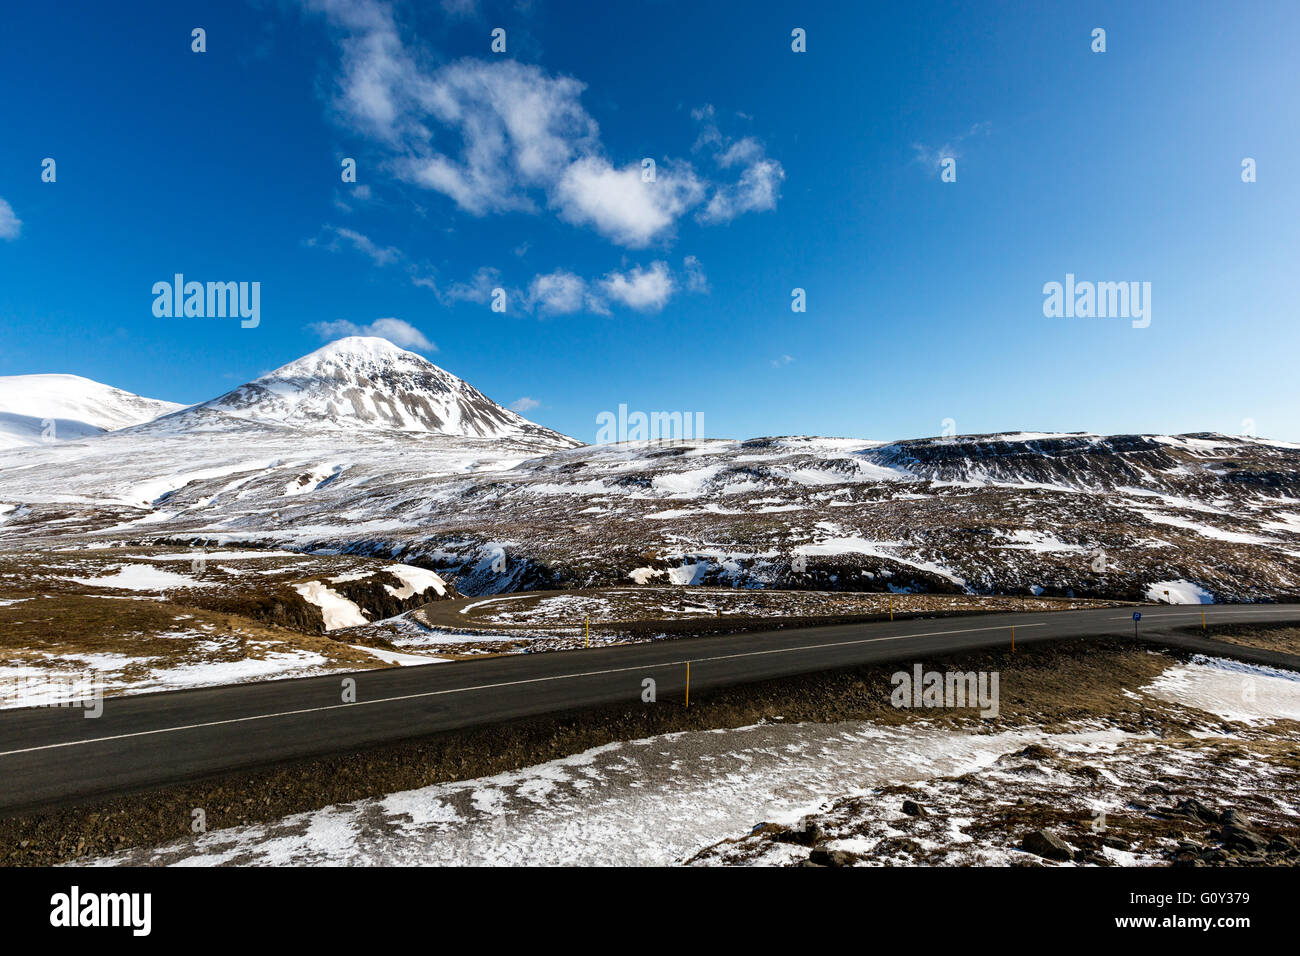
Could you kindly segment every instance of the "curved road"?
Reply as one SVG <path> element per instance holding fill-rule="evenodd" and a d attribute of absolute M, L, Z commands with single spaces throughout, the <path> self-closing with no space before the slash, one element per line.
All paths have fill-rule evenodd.
<path fill-rule="evenodd" d="M 692 692 L 789 675 L 1009 645 L 1013 624 L 1017 644 L 1082 637 L 1133 636 L 1132 609 L 1109 608 L 1039 613 L 980 614 L 760 632 L 507 657 L 106 699 L 101 717 L 91 720 L 78 708 L 32 708 L 0 711 L 0 814 L 115 795 L 288 760 L 356 750 L 453 729 L 612 704 L 640 704 L 643 678 L 655 679 L 659 703 L 681 704 L 689 660 Z M 1141 638 L 1222 654 L 1226 646 L 1182 631 L 1201 623 L 1201 607 L 1142 607 Z M 1300 605 L 1205 606 L 1209 623 L 1300 621 Z M 1234 647 L 1234 656 L 1264 664 L 1300 667 L 1300 658 Z M 355 680 L 356 703 L 343 703 L 344 680 Z"/>

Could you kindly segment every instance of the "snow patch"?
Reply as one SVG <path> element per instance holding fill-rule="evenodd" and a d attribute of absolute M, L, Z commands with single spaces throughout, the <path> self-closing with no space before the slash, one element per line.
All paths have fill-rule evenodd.
<path fill-rule="evenodd" d="M 93 587 L 138 591 L 162 591 L 175 589 L 208 587 L 215 586 L 210 582 L 202 582 L 188 576 L 145 565 L 124 565 L 113 574 L 94 578 L 67 578 L 73 582 Z"/>
<path fill-rule="evenodd" d="M 1200 586 L 1185 580 L 1160 581 L 1148 586 L 1145 596 L 1148 601 L 1159 603 L 1182 604 L 1210 604 L 1215 603 L 1214 595 Z"/>
<path fill-rule="evenodd" d="M 347 627 L 365 625 L 370 623 L 357 604 L 347 599 L 321 582 L 311 581 L 294 585 L 295 590 L 307 601 L 321 609 L 327 631 Z"/>

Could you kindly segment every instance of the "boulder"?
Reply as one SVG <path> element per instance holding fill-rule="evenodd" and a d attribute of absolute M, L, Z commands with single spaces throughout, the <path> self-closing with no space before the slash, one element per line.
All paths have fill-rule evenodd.
<path fill-rule="evenodd" d="M 794 844 L 809 847 L 813 846 L 824 838 L 821 829 L 810 818 L 804 818 L 795 826 L 776 833 L 773 838 L 779 842 Z"/>
<path fill-rule="evenodd" d="M 1039 744 L 1030 744 L 1019 751 L 1013 754 L 1013 756 L 1022 757 L 1033 760 L 1053 760 L 1056 756 L 1055 752 Z"/>
<path fill-rule="evenodd" d="M 1239 824 L 1231 824 L 1220 830 L 1220 838 L 1225 847 L 1245 851 L 1257 851 L 1262 849 L 1269 843 L 1266 839 L 1253 831 Z"/>
<path fill-rule="evenodd" d="M 1235 808 L 1231 808 L 1220 814 L 1220 822 L 1225 825 L 1238 825 L 1248 829 L 1252 827 L 1252 820 Z"/>
<path fill-rule="evenodd" d="M 1192 818 L 1208 824 L 1217 824 L 1222 820 L 1219 812 L 1193 798 L 1180 801 L 1173 809 L 1173 814 Z"/>
<path fill-rule="evenodd" d="M 843 867 L 852 866 L 860 859 L 859 855 L 851 852 L 839 850 L 831 850 L 823 848 L 817 848 L 812 850 L 809 856 L 809 862 L 815 865 L 830 867 Z"/>
<path fill-rule="evenodd" d="M 1061 839 L 1044 828 L 1027 834 L 1022 840 L 1022 848 L 1029 852 L 1047 859 L 1062 861 L 1069 861 L 1074 859 L 1074 851 Z"/>

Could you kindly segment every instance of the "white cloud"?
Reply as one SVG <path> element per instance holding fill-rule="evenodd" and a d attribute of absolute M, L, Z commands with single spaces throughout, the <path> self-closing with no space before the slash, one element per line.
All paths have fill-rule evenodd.
<path fill-rule="evenodd" d="M 400 347 L 417 349 L 421 351 L 437 351 L 437 347 L 419 330 L 406 321 L 391 317 L 378 319 L 367 325 L 361 325 L 345 320 L 313 323 L 310 327 L 324 339 L 330 340 L 350 336 L 374 336 L 384 338 Z"/>
<path fill-rule="evenodd" d="M 774 209 L 779 195 L 779 186 L 785 175 L 782 166 L 774 160 L 762 159 L 746 167 L 742 173 L 739 182 L 718 187 L 703 210 L 697 215 L 700 221 L 707 224 L 727 222 L 747 212 L 766 211 Z"/>
<path fill-rule="evenodd" d="M 584 311 L 602 315 L 611 314 L 611 302 L 642 311 L 659 311 L 684 285 L 688 292 L 702 294 L 709 292 L 706 276 L 698 259 L 688 255 L 683 261 L 683 272 L 679 278 L 664 261 L 655 261 L 648 267 L 637 266 L 625 271 L 611 271 L 598 280 L 589 280 L 566 269 L 534 276 L 523 299 L 526 309 L 542 315 L 566 315 Z"/>
<path fill-rule="evenodd" d="M 793 357 L 787 354 L 783 354 L 775 359 L 771 360 L 771 366 L 774 368 L 780 368 L 786 366 L 794 361 Z"/>
<path fill-rule="evenodd" d="M 759 142 L 751 137 L 746 137 L 733 143 L 717 154 L 716 160 L 721 167 L 728 168 L 737 165 L 747 165 L 763 160 L 765 156 L 765 151 Z"/>
<path fill-rule="evenodd" d="M 584 157 L 569 166 L 553 190 L 553 201 L 562 219 L 578 225 L 591 225 L 614 242 L 631 247 L 642 247 L 659 237 L 670 234 L 678 218 L 702 199 L 706 188 L 686 163 L 657 168 L 655 182 L 644 181 L 640 162 L 616 169 L 602 157 Z"/>
<path fill-rule="evenodd" d="M 537 66 L 506 59 L 463 59 L 430 68 L 422 50 L 404 43 L 391 5 L 383 0 L 301 0 L 308 9 L 323 14 L 339 36 L 341 67 L 333 101 L 339 117 L 356 131 L 389 147 L 388 168 L 400 179 L 443 194 L 472 216 L 553 209 L 565 222 L 591 228 L 615 243 L 636 248 L 672 238 L 677 221 L 691 209 L 702 207 L 696 219 L 707 224 L 729 221 L 744 212 L 774 209 L 784 171 L 753 136 L 731 141 L 718 130 L 712 106 L 693 113 L 704 126 L 696 147 L 708 147 L 720 169 L 740 169 L 737 182 L 712 182 L 683 161 L 661 161 L 654 183 L 641 181 L 640 157 L 621 165 L 605 157 L 597 123 L 580 104 L 585 85 L 575 78 L 548 74 Z M 468 12 L 469 0 L 449 0 L 443 5 L 452 13 Z"/>
<path fill-rule="evenodd" d="M 684 256 L 681 274 L 676 276 L 664 261 L 653 261 L 648 268 L 638 265 L 626 271 L 613 270 L 598 280 L 590 280 L 565 268 L 534 276 L 525 291 L 512 287 L 507 301 L 523 303 L 523 309 L 543 315 L 567 315 L 584 311 L 609 316 L 611 301 L 641 311 L 659 311 L 682 288 L 693 294 L 710 294 L 707 277 L 697 256 Z M 481 266 L 469 280 L 443 284 L 429 267 L 416 264 L 395 247 L 381 246 L 363 234 L 343 227 L 325 226 L 329 239 L 307 239 L 307 244 L 337 251 L 346 245 L 369 257 L 380 268 L 395 264 L 405 271 L 413 285 L 430 290 L 444 306 L 464 302 L 487 304 L 496 289 L 505 287 L 500 269 Z M 380 334 L 390 338 L 386 333 L 358 331 L 359 326 L 346 321 L 315 324 L 322 335 Z M 376 328 L 380 322 L 395 322 L 401 327 L 393 335 L 420 335 L 404 321 L 384 319 L 366 328 Z M 408 339 L 416 348 L 435 348 L 422 337 Z"/>
<path fill-rule="evenodd" d="M 676 284 L 665 262 L 655 261 L 647 270 L 637 267 L 626 273 L 611 272 L 601 280 L 600 287 L 607 296 L 631 308 L 644 311 L 657 311 L 663 308 L 676 289 Z"/>
<path fill-rule="evenodd" d="M 588 302 L 587 283 L 582 277 L 570 272 L 559 270 L 549 274 L 535 276 L 530 285 L 528 293 L 528 305 L 543 314 L 570 314 L 580 311 Z"/>
<path fill-rule="evenodd" d="M 459 133 L 460 153 L 454 157 L 429 148 L 430 136 L 417 137 L 411 144 L 418 154 L 395 163 L 400 177 L 447 195 L 463 209 L 474 214 L 537 209 L 529 189 L 552 187 L 579 154 L 594 148 L 599 128 L 578 102 L 585 85 L 571 78 L 549 76 L 536 66 L 508 60 L 490 61 L 463 59 L 444 66 L 430 76 L 411 79 L 420 90 L 415 106 L 418 112 Z"/>
<path fill-rule="evenodd" d="M 776 208 L 780 185 L 786 176 L 780 163 L 767 157 L 765 148 L 757 139 L 750 137 L 733 140 L 723 134 L 716 123 L 716 112 L 713 106 L 707 105 L 692 111 L 692 116 L 701 127 L 694 149 L 712 152 L 715 163 L 725 169 L 742 168 L 738 182 L 716 184 L 706 205 L 696 215 L 697 220 L 705 224 L 716 224 L 728 222 L 747 212 L 769 211 Z"/>
<path fill-rule="evenodd" d="M 9 203 L 0 197 L 0 239 L 11 240 L 17 238 L 20 232 L 22 223 L 17 217 Z"/>
<path fill-rule="evenodd" d="M 415 348 L 425 351 L 437 351 L 436 345 L 412 325 L 402 320 L 390 317 L 378 319 L 367 327 L 367 334 L 383 337 L 402 347 Z"/>
<path fill-rule="evenodd" d="M 539 401 L 528 396 L 524 396 L 511 403 L 509 407 L 512 411 L 522 414 L 537 408 L 541 405 Z"/>
<path fill-rule="evenodd" d="M 364 132 L 395 145 L 407 134 L 420 131 L 408 129 L 409 98 L 414 91 L 406 80 L 420 72 L 418 67 L 403 46 L 390 4 L 344 0 L 302 0 L 307 9 L 324 14 L 331 23 L 347 34 L 340 39 L 342 73 L 335 98 L 336 107 Z"/>

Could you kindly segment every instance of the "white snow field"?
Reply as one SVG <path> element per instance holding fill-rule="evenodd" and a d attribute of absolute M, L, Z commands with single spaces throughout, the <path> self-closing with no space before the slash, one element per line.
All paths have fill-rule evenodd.
<path fill-rule="evenodd" d="M 146 398 L 78 376 L 62 374 L 34 374 L 14 376 L 0 376 L 0 449 L 37 445 L 47 442 L 79 440 L 148 421 L 185 407 L 176 403 Z"/>

